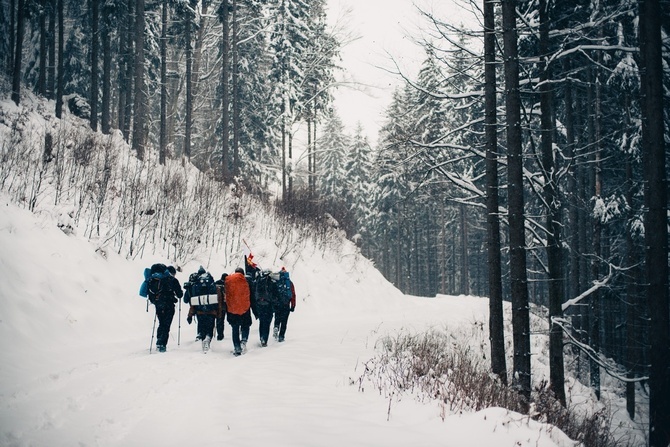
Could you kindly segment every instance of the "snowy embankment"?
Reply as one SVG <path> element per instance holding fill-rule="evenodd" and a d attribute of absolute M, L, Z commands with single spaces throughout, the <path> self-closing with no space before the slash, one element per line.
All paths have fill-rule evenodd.
<path fill-rule="evenodd" d="M 445 297 L 425 299 L 404 296 L 382 278 L 369 262 L 357 256 L 352 246 L 336 258 L 308 249 L 290 263 L 298 295 L 297 310 L 289 319 L 286 343 L 258 347 L 257 322 L 253 324 L 248 352 L 237 359 L 231 355 L 230 327 L 223 342 L 214 341 L 210 353 L 204 356 L 195 340 L 195 326 L 185 324 L 186 308 L 174 319 L 167 354 L 148 354 L 154 313 L 137 294 L 144 267 L 157 259 L 129 261 L 113 253 L 95 252 L 95 246 L 75 234 L 65 235 L 48 212 L 33 214 L 12 204 L 5 195 L 0 195 L 0 353 L 0 446 L 145 446 L 149 445 L 306 446 L 356 445 L 377 446 L 574 446 L 559 430 L 502 409 L 491 408 L 477 413 L 448 415 L 443 422 L 438 404 L 417 402 L 408 397 L 394 403 L 389 414 L 389 400 L 373 390 L 360 391 L 354 382 L 361 374 L 362 363 L 373 356 L 378 337 L 399 330 L 419 331 L 429 327 L 467 328 L 475 321 L 486 321 L 487 300 L 473 297 Z M 271 263 L 272 241 L 255 241 L 254 252 L 263 267 L 279 268 Z M 234 268 L 213 256 L 208 266 L 216 277 Z M 177 277 L 182 283 L 201 261 L 193 259 Z"/>

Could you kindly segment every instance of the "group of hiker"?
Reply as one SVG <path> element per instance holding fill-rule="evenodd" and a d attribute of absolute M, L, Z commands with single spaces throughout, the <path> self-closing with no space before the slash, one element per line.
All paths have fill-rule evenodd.
<path fill-rule="evenodd" d="M 190 325 L 195 317 L 197 323 L 197 341 L 201 341 L 203 352 L 208 353 L 216 329 L 217 340 L 224 340 L 225 320 L 230 324 L 232 331 L 233 355 L 238 356 L 245 352 L 252 323 L 252 314 L 259 322 L 259 336 L 260 346 L 267 347 L 271 324 L 274 317 L 273 338 L 278 342 L 284 342 L 288 317 L 295 310 L 296 300 L 295 289 L 284 266 L 278 273 L 260 269 L 245 258 L 245 268 L 236 268 L 232 274 L 223 273 L 220 279 L 216 281 L 201 265 L 197 272 L 191 274 L 183 289 L 176 278 L 176 268 L 159 263 L 145 270 L 145 279 L 140 289 L 140 295 L 147 298 L 155 306 L 156 312 L 154 323 L 158 320 L 158 328 L 156 332 L 156 349 L 160 352 L 166 352 L 170 329 L 175 312 L 175 305 L 182 298 L 189 306 L 187 321 Z"/>

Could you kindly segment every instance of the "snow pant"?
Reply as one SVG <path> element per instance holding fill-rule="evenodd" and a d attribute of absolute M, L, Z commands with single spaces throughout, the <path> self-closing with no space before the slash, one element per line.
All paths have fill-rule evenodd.
<path fill-rule="evenodd" d="M 270 326 L 272 321 L 273 315 L 272 308 L 268 309 L 259 309 L 258 313 L 259 325 L 259 335 L 261 343 L 267 342 L 269 338 Z"/>
<path fill-rule="evenodd" d="M 224 335 L 225 319 L 225 311 L 221 317 L 222 318 L 217 318 L 216 321 L 217 339 L 223 339 Z"/>
<path fill-rule="evenodd" d="M 197 324 L 198 334 L 200 339 L 204 340 L 208 337 L 211 339 L 213 336 L 215 320 L 215 316 L 210 314 L 202 314 L 198 315 Z"/>
<path fill-rule="evenodd" d="M 174 304 L 170 305 L 160 305 L 156 306 L 156 314 L 159 324 L 157 331 L 156 340 L 156 346 L 166 346 L 169 338 L 169 333 L 172 321 L 175 313 L 175 309 Z"/>
<path fill-rule="evenodd" d="M 274 327 L 278 329 L 278 335 L 279 339 L 283 339 L 285 336 L 288 318 L 290 313 L 290 307 L 283 308 L 283 307 L 275 310 L 274 323 Z"/>
<path fill-rule="evenodd" d="M 251 313 L 249 309 L 245 314 L 240 315 L 236 314 L 227 313 L 227 319 L 232 329 L 232 339 L 235 351 L 241 352 L 241 342 L 247 342 L 249 335 L 251 323 Z"/>

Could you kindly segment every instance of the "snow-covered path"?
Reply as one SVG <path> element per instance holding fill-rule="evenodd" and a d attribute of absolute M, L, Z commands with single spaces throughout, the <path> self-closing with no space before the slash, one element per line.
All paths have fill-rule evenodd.
<path fill-rule="evenodd" d="M 267 348 L 259 347 L 256 321 L 252 327 L 248 353 L 238 358 L 231 356 L 230 326 L 226 327 L 226 339 L 212 342 L 212 351 L 204 355 L 195 339 L 195 325 L 187 325 L 182 307 L 181 345 L 177 346 L 178 321 L 175 316 L 167 353 L 148 353 L 154 313 L 145 311 L 145 302 L 136 295 L 143 267 L 152 261 L 127 261 L 113 254 L 99 255 L 87 241 L 61 233 L 48 219 L 40 219 L 3 201 L 0 217 L 0 339 L 0 446 L 186 446 L 333 446 L 565 446 L 572 445 L 558 429 L 551 430 L 520 415 L 493 408 L 474 414 L 454 415 L 442 420 L 437 403 L 419 403 L 408 397 L 393 403 L 388 417 L 389 400 L 371 388 L 361 392 L 355 382 L 362 373 L 362 363 L 373 357 L 375 342 L 383 335 L 401 329 L 413 331 L 429 327 L 467 327 L 476 319 L 486 321 L 487 300 L 470 297 L 444 297 L 429 299 L 402 296 L 373 270 L 352 274 L 350 266 L 332 265 L 320 258 L 306 260 L 293 270 L 299 300 L 296 312 L 290 316 L 286 343 L 271 342 Z M 177 275 L 181 282 L 199 266 L 194 262 Z"/>

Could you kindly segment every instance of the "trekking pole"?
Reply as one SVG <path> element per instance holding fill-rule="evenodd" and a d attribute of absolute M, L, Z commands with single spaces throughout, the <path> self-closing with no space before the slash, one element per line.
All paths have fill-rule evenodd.
<path fill-rule="evenodd" d="M 152 331 L 151 341 L 150 344 L 150 355 L 152 351 L 152 350 L 154 335 L 156 323 L 157 315 L 157 313 L 156 312 L 154 319 Z"/>
<path fill-rule="evenodd" d="M 179 319 L 178 328 L 178 347 L 180 344 L 180 338 L 181 320 L 181 304 L 182 300 L 180 298 L 179 300 L 179 306 L 178 321 Z"/>

